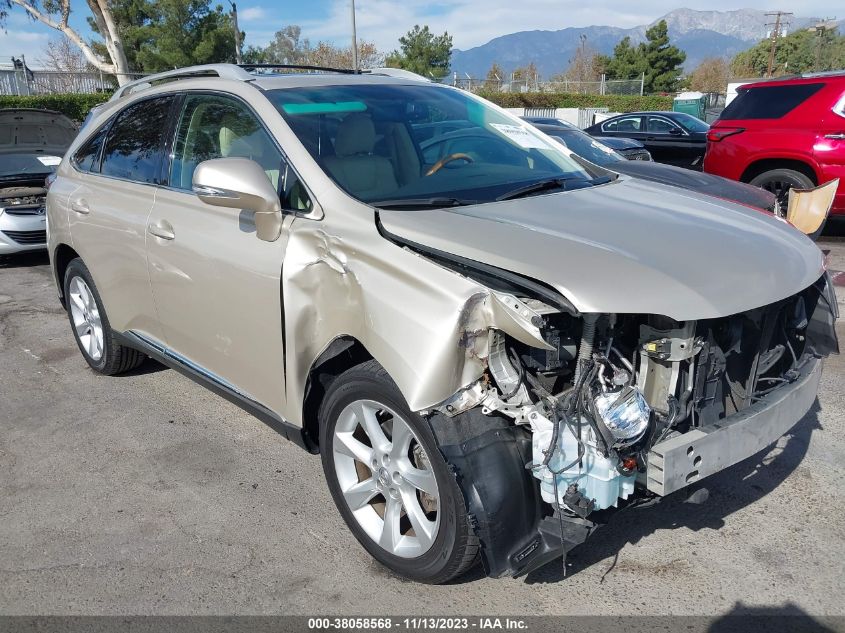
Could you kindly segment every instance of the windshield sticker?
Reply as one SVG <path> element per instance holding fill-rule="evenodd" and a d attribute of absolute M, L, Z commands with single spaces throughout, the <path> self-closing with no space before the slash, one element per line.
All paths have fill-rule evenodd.
<path fill-rule="evenodd" d="M 531 133 L 526 129 L 519 125 L 501 124 L 491 123 L 490 125 L 498 131 L 524 148 L 532 148 L 549 149 L 550 147 L 543 139 Z"/>
<path fill-rule="evenodd" d="M 294 115 L 339 113 L 360 112 L 366 111 L 367 107 L 363 102 L 357 101 L 349 101 L 347 102 L 298 103 L 288 103 L 282 104 L 282 108 L 286 114 Z"/>
<path fill-rule="evenodd" d="M 58 156 L 37 156 L 38 161 L 42 163 L 43 165 L 48 166 L 58 166 L 61 162 L 62 158 Z"/>

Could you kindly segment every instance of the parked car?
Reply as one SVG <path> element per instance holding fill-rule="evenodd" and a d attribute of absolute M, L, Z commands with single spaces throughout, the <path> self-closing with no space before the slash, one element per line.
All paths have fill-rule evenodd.
<path fill-rule="evenodd" d="M 54 172 L 64 153 L 76 135 L 76 128 L 72 121 L 58 112 L 34 109 L 0 109 L 0 255 L 46 249 L 45 179 Z"/>
<path fill-rule="evenodd" d="M 700 170 L 706 147 L 708 124 L 693 116 L 685 113 L 666 111 L 655 111 L 651 112 L 637 112 L 618 115 L 597 123 L 585 129 L 588 134 L 598 137 L 629 137 L 642 143 L 649 152 L 655 161 L 687 168 Z"/>
<path fill-rule="evenodd" d="M 845 72 L 788 78 L 743 85 L 737 91 L 737 96 L 725 109 L 708 134 L 707 151 L 704 162 L 704 171 L 765 188 L 774 193 L 785 208 L 789 190 L 793 188 L 808 189 L 839 177 L 839 184 L 830 214 L 845 214 Z"/>
<path fill-rule="evenodd" d="M 601 139 L 603 144 L 610 147 L 628 160 L 648 161 L 652 161 L 652 156 L 645 148 L 642 143 L 630 138 L 620 137 L 604 137 Z M 536 126 L 543 125 L 552 126 L 581 131 L 578 127 L 562 119 L 546 117 L 520 117 L 524 120 Z"/>
<path fill-rule="evenodd" d="M 578 155 L 596 164 L 616 172 L 637 178 L 690 190 L 756 207 L 780 215 L 781 210 L 774 194 L 753 186 L 704 173 L 658 163 L 626 160 L 618 153 L 606 145 L 603 139 L 593 138 L 575 127 L 568 128 L 552 125 L 534 125 L 540 130 L 560 142 Z"/>
<path fill-rule="evenodd" d="M 745 206 L 610 172 L 579 158 L 527 124 L 471 93 L 393 72 L 256 75 L 229 64 L 165 72 L 121 87 L 95 115 L 68 151 L 48 192 L 49 249 L 53 273 L 81 354 L 93 371 L 108 375 L 126 372 L 150 355 L 236 403 L 321 459 L 330 493 L 348 528 L 373 557 L 397 573 L 421 582 L 446 582 L 481 560 L 490 577 L 526 574 L 582 542 L 614 509 L 674 493 L 758 452 L 789 430 L 815 402 L 824 356 L 837 351 L 833 287 L 818 248 L 790 224 Z M 480 129 L 477 137 L 427 155 L 414 134 L 446 119 L 463 123 L 442 136 Z"/>

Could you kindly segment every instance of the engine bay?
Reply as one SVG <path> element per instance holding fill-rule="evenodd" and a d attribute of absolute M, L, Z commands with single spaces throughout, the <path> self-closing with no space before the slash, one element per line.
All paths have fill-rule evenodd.
<path fill-rule="evenodd" d="M 531 299 L 522 300 L 543 320 L 539 328 L 547 347 L 543 349 L 523 343 L 496 329 L 489 332 L 488 370 L 481 380 L 458 393 L 438 410 L 452 418 L 478 405 L 485 416 L 504 415 L 531 432 L 532 462 L 527 466 L 540 485 L 541 499 L 557 511 L 572 516 L 587 517 L 591 512 L 616 507 L 633 495 L 638 487 L 645 489 L 650 450 L 657 444 L 695 429 L 709 427 L 752 406 L 780 388 L 797 380 L 807 362 L 836 351 L 835 335 L 830 340 L 835 304 L 831 305 L 825 276 L 815 284 L 798 294 L 766 306 L 723 318 L 681 322 L 657 315 L 602 314 L 571 315 Z"/>

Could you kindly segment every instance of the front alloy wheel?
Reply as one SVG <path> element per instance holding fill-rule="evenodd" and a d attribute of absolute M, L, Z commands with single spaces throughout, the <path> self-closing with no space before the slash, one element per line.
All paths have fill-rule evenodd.
<path fill-rule="evenodd" d="M 332 450 L 336 475 L 344 499 L 356 520 L 366 534 L 388 552 L 399 557 L 412 558 L 429 551 L 439 528 L 439 490 L 424 449 L 406 421 L 393 410 L 372 400 L 358 400 L 346 406 L 341 413 L 335 428 Z"/>
<path fill-rule="evenodd" d="M 384 369 L 374 361 L 369 361 L 344 372 L 330 383 L 319 410 L 321 457 L 329 489 L 337 507 L 351 532 L 375 559 L 398 574 L 420 582 L 442 583 L 462 574 L 475 563 L 479 547 L 478 540 L 469 523 L 464 498 L 450 469 L 440 452 L 432 430 L 425 419 L 409 410 L 402 394 Z"/>

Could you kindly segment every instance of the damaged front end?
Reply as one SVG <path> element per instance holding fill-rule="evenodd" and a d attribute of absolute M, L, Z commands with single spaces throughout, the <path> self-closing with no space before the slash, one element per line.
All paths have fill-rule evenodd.
<path fill-rule="evenodd" d="M 482 560 L 489 576 L 522 575 L 547 563 L 585 540 L 599 524 L 596 517 L 625 505 L 669 494 L 757 453 L 790 429 L 815 401 L 822 358 L 838 351 L 834 322 L 838 314 L 828 274 L 805 290 L 769 305 L 726 317 L 679 322 L 663 316 L 624 314 L 584 314 L 531 297 L 494 292 L 483 302 L 485 310 L 496 310 L 495 318 L 481 321 L 507 324 L 499 329 L 468 329 L 460 344 L 487 367 L 480 378 L 439 405 L 422 412 L 429 421 L 445 458 L 453 467 L 482 546 Z"/>

